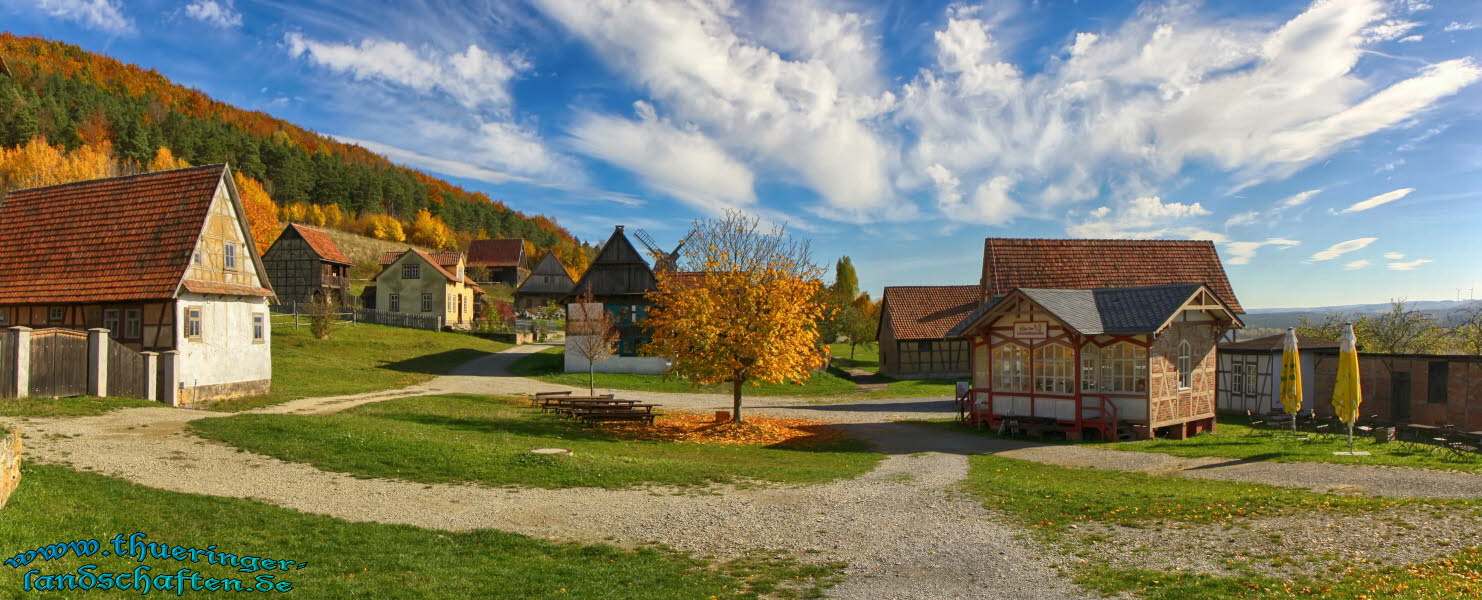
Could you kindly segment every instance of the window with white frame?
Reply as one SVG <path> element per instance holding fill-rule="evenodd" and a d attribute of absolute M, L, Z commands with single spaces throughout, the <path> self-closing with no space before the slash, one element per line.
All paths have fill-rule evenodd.
<path fill-rule="evenodd" d="M 1028 391 L 1028 372 L 1029 352 L 1026 347 L 1016 344 L 1009 343 L 996 347 L 992 352 L 992 360 L 994 376 L 993 389 L 997 391 Z"/>
<path fill-rule="evenodd" d="M 265 319 L 263 314 L 252 314 L 252 342 L 262 343 L 265 339 Z"/>
<path fill-rule="evenodd" d="M 1081 390 L 1087 392 L 1099 391 L 1098 365 L 1099 349 L 1094 345 L 1088 345 L 1082 347 L 1080 370 L 1081 368 Z"/>
<path fill-rule="evenodd" d="M 420 263 L 409 262 L 402 265 L 402 279 L 420 279 Z"/>
<path fill-rule="evenodd" d="M 48 314 L 48 321 L 53 322 L 60 322 L 64 321 L 66 313 L 65 307 L 58 306 L 49 307 Z"/>
<path fill-rule="evenodd" d="M 227 241 L 224 246 L 224 269 L 234 269 L 237 267 L 236 244 Z"/>
<path fill-rule="evenodd" d="M 391 312 L 400 312 L 400 301 L 399 294 L 395 293 L 388 294 L 388 304 L 387 309 Z"/>
<path fill-rule="evenodd" d="M 1071 393 L 1074 385 L 1074 351 L 1069 347 L 1055 342 L 1034 348 L 1034 388 L 1035 392 L 1054 393 Z"/>
<path fill-rule="evenodd" d="M 1251 356 L 1244 365 L 1245 392 L 1246 396 L 1255 397 L 1259 395 L 1257 380 L 1258 380 L 1258 373 L 1257 358 Z"/>
<path fill-rule="evenodd" d="M 120 329 L 120 310 L 115 308 L 113 309 L 103 309 L 102 327 L 108 330 L 111 337 L 116 338 L 121 337 L 123 332 Z"/>
<path fill-rule="evenodd" d="M 1187 389 L 1191 387 L 1192 368 L 1193 364 L 1191 347 L 1188 341 L 1184 340 L 1179 343 L 1177 359 L 1177 368 L 1179 375 L 1179 385 L 1180 389 Z"/>
<path fill-rule="evenodd" d="M 124 310 L 123 331 L 123 339 L 140 339 L 142 336 L 142 309 L 134 308 Z"/>
<path fill-rule="evenodd" d="M 1147 391 L 1147 353 L 1144 347 L 1128 342 L 1118 342 L 1102 348 L 1101 357 L 1101 390 L 1109 392 L 1123 392 L 1134 393 Z"/>
<path fill-rule="evenodd" d="M 421 296 L 421 301 L 420 312 L 432 312 L 433 308 L 433 294 L 429 293 L 423 293 Z"/>

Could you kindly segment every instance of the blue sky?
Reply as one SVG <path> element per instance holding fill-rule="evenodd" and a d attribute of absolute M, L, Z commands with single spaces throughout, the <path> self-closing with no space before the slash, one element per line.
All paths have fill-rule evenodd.
<path fill-rule="evenodd" d="M 0 1 L 4 30 L 66 41 L 146 67 L 244 108 L 261 110 L 485 192 L 523 211 L 551 215 L 583 239 L 602 240 L 616 223 L 644 228 L 665 244 L 680 238 L 691 220 L 735 207 L 780 222 L 811 238 L 821 263 L 850 254 L 868 292 L 886 285 L 975 283 L 984 236 L 1197 238 L 1215 240 L 1242 303 L 1249 308 L 1454 298 L 1482 286 L 1482 6 L 1470 1 L 1216 2 L 870 2 L 782 0 L 538 0 L 478 4 L 424 1 L 370 3 L 66 0 Z"/>

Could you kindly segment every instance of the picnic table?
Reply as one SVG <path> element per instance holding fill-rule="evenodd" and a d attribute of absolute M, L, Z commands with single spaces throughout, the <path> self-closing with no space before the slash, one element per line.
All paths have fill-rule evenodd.
<path fill-rule="evenodd" d="M 615 408 L 623 408 L 630 407 L 640 402 L 636 400 L 627 400 L 612 398 L 584 398 L 582 399 L 562 400 L 554 402 L 550 405 L 550 409 L 559 414 L 566 414 L 578 409 Z"/>
<path fill-rule="evenodd" d="M 612 405 L 581 408 L 573 408 L 570 415 L 580 420 L 588 422 L 639 421 L 652 424 L 655 417 L 652 409 L 659 404 L 635 403 L 627 406 L 618 406 Z"/>
<path fill-rule="evenodd" d="M 570 402 L 595 401 L 612 400 L 615 396 L 611 394 L 591 396 L 551 396 L 542 398 L 540 404 L 542 413 Z"/>

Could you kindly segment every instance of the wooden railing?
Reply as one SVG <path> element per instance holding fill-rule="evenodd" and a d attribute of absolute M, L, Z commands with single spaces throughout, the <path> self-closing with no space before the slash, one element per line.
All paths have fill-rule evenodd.
<path fill-rule="evenodd" d="M 976 425 L 978 420 L 976 412 L 977 399 L 976 394 L 981 393 L 987 395 L 987 415 L 990 420 L 993 414 L 993 391 L 988 388 L 969 388 L 957 397 L 959 412 L 959 420 L 966 424 Z"/>

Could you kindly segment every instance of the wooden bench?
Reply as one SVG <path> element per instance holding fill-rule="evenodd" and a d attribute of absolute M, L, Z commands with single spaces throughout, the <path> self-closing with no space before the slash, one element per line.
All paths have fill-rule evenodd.
<path fill-rule="evenodd" d="M 542 413 L 566 403 L 580 401 L 594 401 L 611 400 L 615 397 L 611 394 L 596 396 L 557 396 L 542 398 L 541 405 Z"/>
<path fill-rule="evenodd" d="M 538 392 L 532 395 L 531 400 L 531 407 L 540 405 L 543 400 L 554 397 L 563 396 L 568 396 L 573 393 L 570 391 L 554 391 L 550 392 Z"/>
<path fill-rule="evenodd" d="M 648 410 L 598 410 L 596 411 L 582 411 L 575 414 L 577 419 L 587 422 L 610 422 L 621 421 L 644 422 L 651 425 L 656 415 Z"/>

